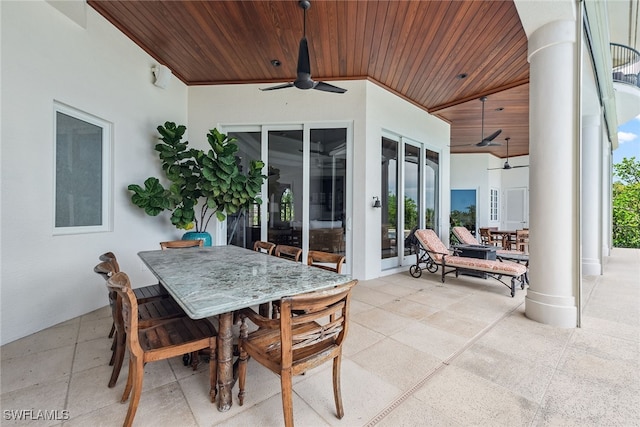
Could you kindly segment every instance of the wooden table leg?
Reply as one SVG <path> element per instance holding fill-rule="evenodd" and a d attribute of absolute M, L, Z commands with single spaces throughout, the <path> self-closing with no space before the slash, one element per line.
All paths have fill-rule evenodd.
<path fill-rule="evenodd" d="M 233 346 L 232 333 L 233 313 L 226 313 L 218 315 L 219 324 L 217 342 L 218 366 L 218 410 L 222 412 L 228 411 L 232 405 L 232 389 L 234 384 L 233 371 Z"/>

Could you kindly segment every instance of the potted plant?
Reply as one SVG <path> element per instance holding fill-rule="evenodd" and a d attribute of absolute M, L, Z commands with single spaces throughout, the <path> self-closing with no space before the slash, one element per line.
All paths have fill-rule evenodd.
<path fill-rule="evenodd" d="M 127 187 L 132 193 L 131 202 L 153 217 L 165 210 L 172 210 L 171 223 L 179 229 L 191 230 L 182 237 L 188 239 L 201 238 L 205 240 L 205 245 L 211 245 L 211 236 L 205 231 L 214 213 L 218 220 L 223 221 L 227 215 L 238 212 L 253 204 L 261 204 L 262 200 L 257 196 L 266 176 L 261 174 L 265 163 L 256 159 L 250 162 L 249 170 L 244 174 L 240 172 L 237 158 L 235 154 L 238 149 L 235 138 L 231 138 L 215 129 L 210 130 L 207 137 L 210 148 L 207 152 L 188 147 L 188 141 L 181 141 L 187 128 L 167 121 L 163 126 L 157 126 L 161 142 L 154 146 L 160 157 L 165 175 L 170 184 L 166 189 L 157 177 L 150 177 L 145 180 L 143 187 L 133 183 Z M 200 202 L 200 208 L 197 216 L 195 210 Z"/>

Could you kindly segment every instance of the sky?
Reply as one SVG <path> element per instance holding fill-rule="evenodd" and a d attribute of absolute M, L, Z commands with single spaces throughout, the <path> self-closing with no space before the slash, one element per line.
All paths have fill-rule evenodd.
<path fill-rule="evenodd" d="M 618 129 L 618 137 L 619 145 L 617 149 L 613 151 L 613 163 L 616 164 L 621 162 L 624 157 L 628 158 L 635 157 L 637 161 L 640 161 L 640 114 L 633 119 L 626 123 L 619 126 Z"/>

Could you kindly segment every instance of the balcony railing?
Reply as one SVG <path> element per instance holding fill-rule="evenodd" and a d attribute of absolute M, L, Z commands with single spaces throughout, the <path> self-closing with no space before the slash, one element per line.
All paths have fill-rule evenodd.
<path fill-rule="evenodd" d="M 610 43 L 613 66 L 613 80 L 616 82 L 621 82 L 640 87 L 640 53 L 634 49 L 626 46 L 614 43 Z"/>

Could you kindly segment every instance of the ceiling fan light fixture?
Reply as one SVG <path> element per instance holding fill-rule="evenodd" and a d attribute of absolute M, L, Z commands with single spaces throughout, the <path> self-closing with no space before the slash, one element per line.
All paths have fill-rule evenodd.
<path fill-rule="evenodd" d="M 312 80 L 310 67 L 309 50 L 306 35 L 306 13 L 310 6 L 310 0 L 302 0 L 297 3 L 303 10 L 303 35 L 300 41 L 298 53 L 298 60 L 296 69 L 297 75 L 296 79 L 292 82 L 282 84 L 265 88 L 260 88 L 261 91 L 268 91 L 293 87 L 304 90 L 313 89 L 326 92 L 337 93 L 344 93 L 348 90 L 320 81 L 316 81 Z M 273 61 L 271 61 L 272 65 L 276 66 Z"/>

